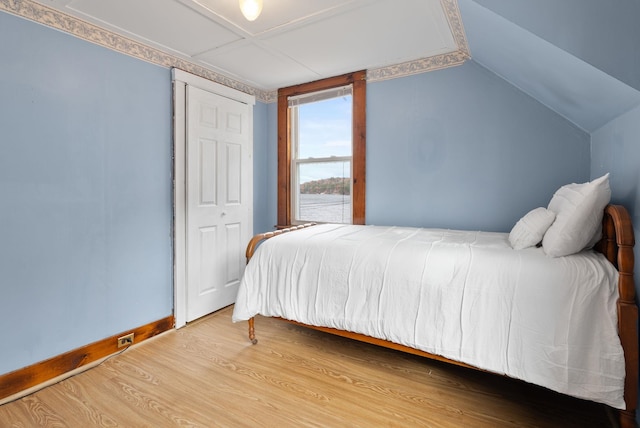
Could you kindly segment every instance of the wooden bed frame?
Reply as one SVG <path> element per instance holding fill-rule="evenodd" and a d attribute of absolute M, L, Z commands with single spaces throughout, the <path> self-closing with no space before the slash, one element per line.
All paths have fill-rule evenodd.
<path fill-rule="evenodd" d="M 638 307 L 635 300 L 634 269 L 634 232 L 630 217 L 626 209 L 619 205 L 609 205 L 605 208 L 603 220 L 603 237 L 596 247 L 616 268 L 619 272 L 618 328 L 619 336 L 624 350 L 626 371 L 624 395 L 627 410 L 619 410 L 619 421 L 622 428 L 633 428 L 637 427 L 635 418 L 638 393 L 638 367 L 639 363 L 638 348 Z M 476 369 L 476 367 L 399 344 L 356 333 L 323 327 L 319 327 L 300 323 L 294 321 L 284 320 L 291 323 L 345 337 L 461 366 Z M 289 232 L 312 226 L 314 222 L 302 225 L 261 234 L 254 236 L 248 245 L 246 250 L 247 262 L 252 256 L 259 243 L 267 239 Z M 253 344 L 258 343 L 255 336 L 254 317 L 248 320 L 249 326 L 249 338 Z"/>

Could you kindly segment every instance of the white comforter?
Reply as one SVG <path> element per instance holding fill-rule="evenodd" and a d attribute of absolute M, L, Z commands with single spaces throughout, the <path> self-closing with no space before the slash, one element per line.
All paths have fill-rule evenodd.
<path fill-rule="evenodd" d="M 260 245 L 246 269 L 239 290 L 233 316 L 234 321 L 246 320 L 257 314 L 282 317 L 308 324 L 352 331 L 406 345 L 546 387 L 567 394 L 623 408 L 624 358 L 617 332 L 617 271 L 603 256 L 591 251 L 560 258 L 549 258 L 539 247 L 516 251 L 509 246 L 508 234 L 410 228 L 342 225 L 319 225 L 270 239 Z"/>

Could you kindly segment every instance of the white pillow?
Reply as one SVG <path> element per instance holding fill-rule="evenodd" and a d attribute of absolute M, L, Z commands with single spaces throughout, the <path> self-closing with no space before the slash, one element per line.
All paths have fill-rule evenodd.
<path fill-rule="evenodd" d="M 548 209 L 556 213 L 556 219 L 545 234 L 542 242 L 545 253 L 553 257 L 559 257 L 580 252 L 588 246 L 598 231 L 602 221 L 604 208 L 609 203 L 611 195 L 609 183 L 609 173 L 591 182 L 580 184 L 569 184 L 562 187 L 555 193 L 549 204 Z"/>
<path fill-rule="evenodd" d="M 553 223 L 556 216 L 555 212 L 542 207 L 533 209 L 529 212 L 516 223 L 509 235 L 509 240 L 511 245 L 515 250 L 519 250 L 534 246 L 541 242 L 545 233 Z"/>

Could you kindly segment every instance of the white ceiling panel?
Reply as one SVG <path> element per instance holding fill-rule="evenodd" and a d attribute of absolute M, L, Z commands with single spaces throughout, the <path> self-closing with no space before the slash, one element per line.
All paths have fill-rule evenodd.
<path fill-rule="evenodd" d="M 220 50 L 223 52 L 213 51 L 200 55 L 198 59 L 224 72 L 231 73 L 237 78 L 246 79 L 248 83 L 262 89 L 278 88 L 320 79 L 322 77 L 303 66 L 288 58 L 271 52 L 253 43 L 237 46 L 232 49 Z M 253 70 L 251 77 L 247 77 L 247 70 Z"/>
<path fill-rule="evenodd" d="M 240 36 L 190 8 L 174 0 L 111 0 L 107 1 L 87 0 L 75 0 L 68 3 L 67 8 L 88 20 L 99 23 L 103 26 L 114 28 L 120 32 L 127 33 L 137 39 L 149 42 L 189 56 L 238 40 Z"/>
<path fill-rule="evenodd" d="M 437 22 L 447 22 L 438 1 L 412 0 L 403 2 L 400 8 L 397 1 L 387 0 L 377 2 L 300 27 L 271 36 L 263 37 L 264 41 L 271 49 L 285 53 L 298 62 L 321 74 L 335 74 L 362 69 L 380 67 L 447 52 L 457 49 L 449 28 Z"/>
<path fill-rule="evenodd" d="M 305 21 L 309 21 L 328 14 L 336 13 L 341 10 L 347 10 L 359 4 L 370 3 L 380 0 L 266 0 L 260 18 L 252 22 L 245 20 L 238 6 L 238 1 L 230 0 L 180 0 L 186 3 L 190 2 L 202 7 L 211 13 L 229 21 L 237 26 L 248 34 L 255 35 L 269 31 L 273 31 L 294 25 L 303 25 Z"/>

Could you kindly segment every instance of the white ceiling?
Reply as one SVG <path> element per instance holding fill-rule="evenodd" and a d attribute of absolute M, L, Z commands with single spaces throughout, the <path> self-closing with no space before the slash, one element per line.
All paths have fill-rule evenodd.
<path fill-rule="evenodd" d="M 447 0 L 305 0 L 265 0 L 262 13 L 257 20 L 250 22 L 243 18 L 236 0 L 38 0 L 42 4 L 183 59 L 245 83 L 260 90 L 266 91 L 363 69 L 374 69 L 460 51 L 449 24 L 450 12 L 444 5 L 451 3 Z"/>
<path fill-rule="evenodd" d="M 368 83 L 462 64 L 473 55 L 473 61 L 493 72 L 587 132 L 591 132 L 640 104 L 640 91 L 546 40 L 542 35 L 533 33 L 480 4 L 488 3 L 496 7 L 520 10 L 528 19 L 531 6 L 537 11 L 539 0 L 520 0 L 517 5 L 494 0 L 265 0 L 262 15 L 254 22 L 246 21 L 239 10 L 238 0 L 24 0 L 20 1 L 0 0 L 0 9 L 41 23 L 120 52 L 166 67 L 177 67 L 255 96 L 262 102 L 276 102 L 278 88 L 365 69 Z M 592 30 L 591 21 L 582 19 L 572 31 L 572 38 L 582 40 L 586 28 Z M 546 7 L 537 19 L 547 22 L 546 14 L 562 10 L 551 0 L 546 0 Z M 635 10 L 630 6 L 621 10 L 634 16 Z M 567 35 L 562 27 L 559 38 L 563 41 Z M 606 25 L 619 26 L 619 18 Z M 636 32 L 629 32 L 634 41 Z"/>

